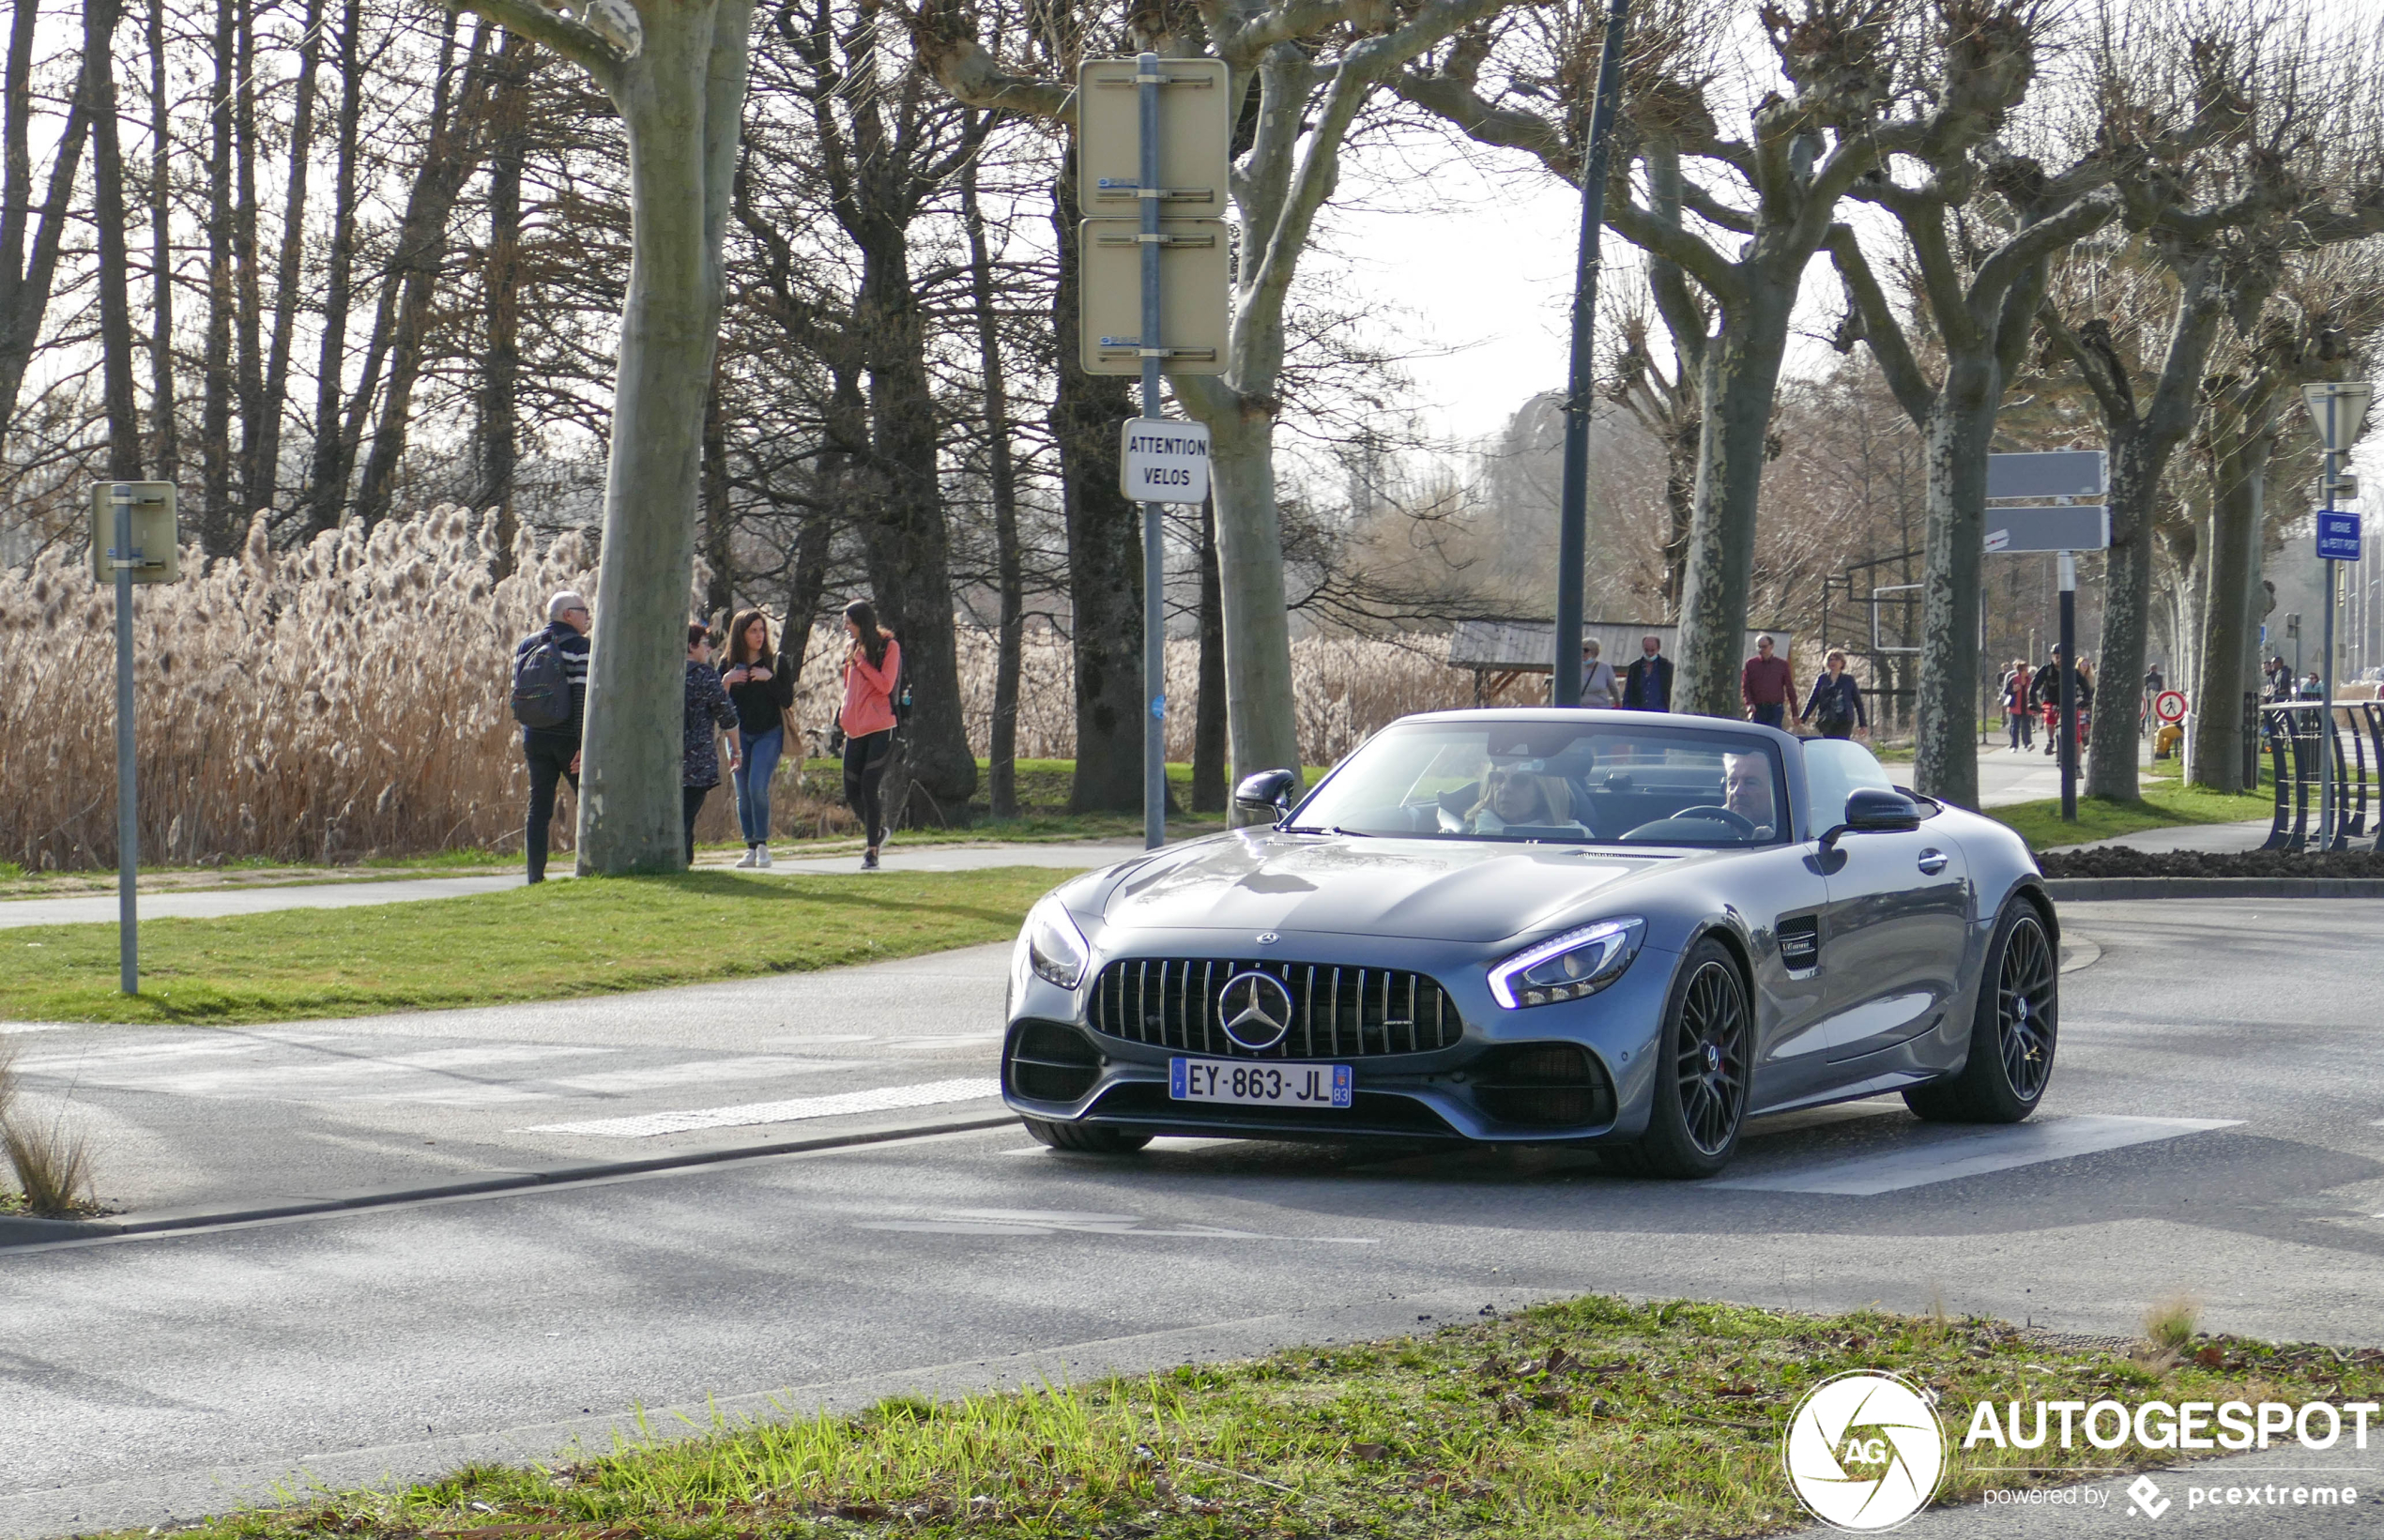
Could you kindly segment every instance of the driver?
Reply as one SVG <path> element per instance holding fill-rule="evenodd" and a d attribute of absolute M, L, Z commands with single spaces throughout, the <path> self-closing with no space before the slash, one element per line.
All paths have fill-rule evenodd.
<path fill-rule="evenodd" d="M 1724 806 L 1756 826 L 1754 838 L 1763 839 L 1773 838 L 1776 817 L 1773 781 L 1768 756 L 1760 753 L 1725 755 Z"/>

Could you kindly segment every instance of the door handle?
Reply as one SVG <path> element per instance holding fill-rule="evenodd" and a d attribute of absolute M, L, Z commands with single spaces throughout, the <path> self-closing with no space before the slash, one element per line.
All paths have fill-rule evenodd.
<path fill-rule="evenodd" d="M 1925 875 L 1934 876 L 1944 872 L 1949 858 L 1943 852 L 1934 848 L 1926 848 L 1920 854 L 1917 861 L 1919 871 Z"/>

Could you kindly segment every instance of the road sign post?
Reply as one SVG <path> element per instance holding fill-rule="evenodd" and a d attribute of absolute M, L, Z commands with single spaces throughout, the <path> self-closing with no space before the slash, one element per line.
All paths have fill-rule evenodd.
<path fill-rule="evenodd" d="M 2302 386 L 2304 402 L 2321 438 L 2325 507 L 2316 518 L 2316 553 L 2321 568 L 2323 598 L 2320 704 L 2318 850 L 2337 849 L 2333 785 L 2334 634 L 2338 561 L 2361 559 L 2359 515 L 2338 512 L 2333 503 L 2344 482 L 2339 470 L 2372 395 L 2372 385 L 2361 382 L 2320 382 Z"/>
<path fill-rule="evenodd" d="M 90 536 L 95 575 L 113 584 L 115 606 L 117 824 L 119 868 L 119 987 L 126 996 L 139 993 L 137 889 L 139 852 L 134 723 L 134 689 L 131 591 L 135 583 L 170 583 L 179 579 L 175 490 L 170 483 L 102 482 L 93 488 Z"/>
<path fill-rule="evenodd" d="M 1077 74 L 1079 198 L 1088 214 L 1134 199 L 1136 220 L 1086 218 L 1079 231 L 1084 277 L 1079 354 L 1087 373 L 1139 374 L 1141 416 L 1125 433 L 1130 454 L 1139 428 L 1150 437 L 1185 425 L 1162 422 L 1161 372 L 1223 373 L 1226 359 L 1228 250 L 1222 215 L 1229 183 L 1231 124 L 1227 67 L 1222 60 L 1166 60 L 1148 51 L 1131 59 L 1087 60 Z M 1165 841 L 1165 574 L 1162 515 L 1164 481 L 1138 492 L 1123 459 L 1128 493 L 1142 508 L 1143 578 L 1144 796 L 1146 847 L 1156 848 Z M 1164 204 L 1207 218 L 1162 221 Z M 1201 430 L 1199 469 L 1205 483 L 1207 437 Z M 1130 290 L 1122 261 L 1131 248 L 1133 260 Z M 1171 297 L 1169 269 L 1172 264 L 1183 280 Z M 1131 322 L 1124 297 L 1133 295 Z"/>
<path fill-rule="evenodd" d="M 2077 500 L 2102 497 L 2106 487 L 2107 455 L 2100 450 L 1989 454 L 1987 499 L 2061 498 L 2062 502 L 1986 508 L 1983 514 L 1987 554 L 2057 553 L 2058 569 L 2059 638 L 2057 751 L 2061 783 L 2061 816 L 2067 822 L 2076 821 L 2077 732 L 2074 550 L 2107 548 L 2111 542 L 2108 507 Z"/>

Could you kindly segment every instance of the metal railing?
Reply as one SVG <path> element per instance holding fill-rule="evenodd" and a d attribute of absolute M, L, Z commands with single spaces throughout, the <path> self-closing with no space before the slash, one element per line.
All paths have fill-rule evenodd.
<path fill-rule="evenodd" d="M 2313 826 L 2319 799 L 2322 755 L 2329 757 L 2337 803 L 2330 850 L 2384 849 L 2384 805 L 2371 810 L 2371 773 L 2384 773 L 2384 702 L 2338 700 L 2277 702 L 2261 705 L 2261 738 L 2270 756 L 2275 794 L 2271 829 L 2262 849 L 2299 851 L 2317 848 L 2318 836 Z M 2355 847 L 2355 839 L 2372 843 Z"/>

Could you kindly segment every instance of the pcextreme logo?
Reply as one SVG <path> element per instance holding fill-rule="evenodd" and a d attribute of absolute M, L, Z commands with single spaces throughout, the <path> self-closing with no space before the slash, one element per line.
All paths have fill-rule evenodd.
<path fill-rule="evenodd" d="M 1834 1528 L 1853 1532 L 1878 1532 L 1899 1526 L 1933 1501 L 1946 1471 L 1947 1441 L 1929 1395 L 1898 1376 L 1872 1371 L 1855 1371 L 1832 1377 L 1812 1389 L 1796 1408 L 1782 1447 L 1783 1466 L 1799 1499 L 1815 1517 Z"/>

